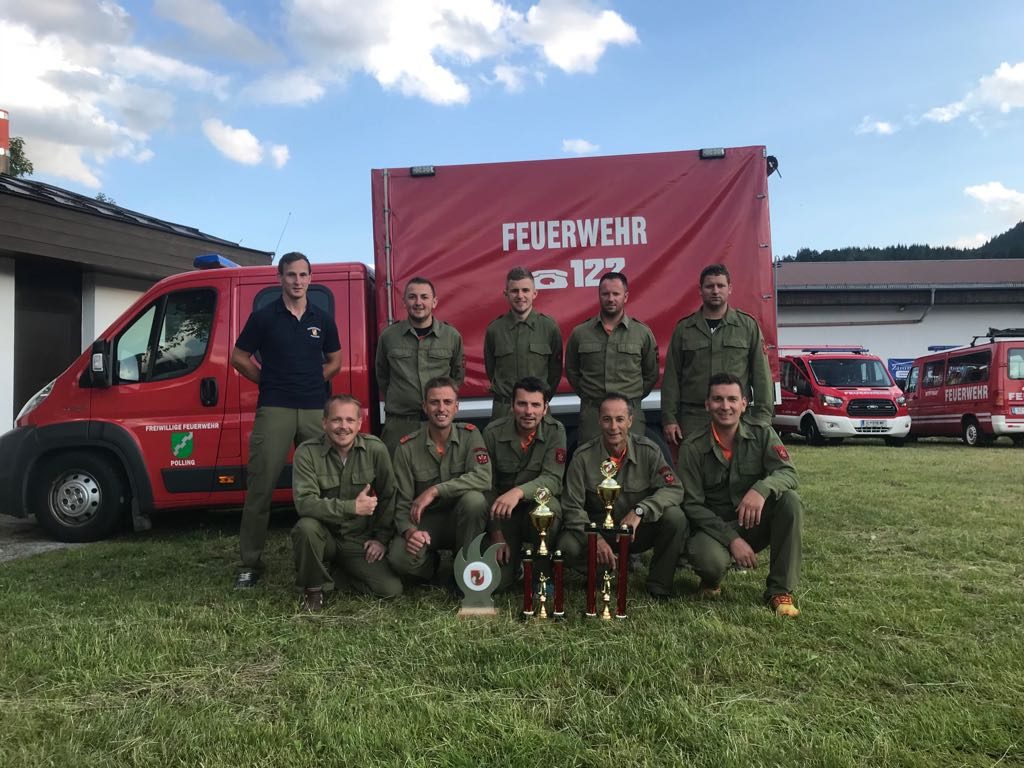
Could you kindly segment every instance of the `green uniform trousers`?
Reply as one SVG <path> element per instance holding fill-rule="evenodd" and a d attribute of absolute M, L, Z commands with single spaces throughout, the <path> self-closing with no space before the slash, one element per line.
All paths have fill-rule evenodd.
<path fill-rule="evenodd" d="M 467 491 L 456 498 L 437 500 L 429 506 L 420 519 L 417 529 L 428 532 L 432 543 L 423 547 L 415 557 L 406 552 L 406 540 L 400 533 L 392 539 L 387 558 L 392 569 L 400 576 L 428 580 L 433 577 L 438 565 L 438 550 L 457 551 L 466 546 L 486 530 L 489 517 L 489 506 L 483 493 L 476 491 Z"/>
<path fill-rule="evenodd" d="M 797 492 L 790 490 L 784 492 L 777 498 L 766 499 L 759 525 L 749 529 L 740 528 L 736 522 L 732 523 L 738 533 L 757 553 L 770 546 L 770 563 L 764 596 L 766 601 L 775 595 L 794 592 L 798 586 L 802 561 L 801 538 L 802 504 Z M 718 585 L 732 564 L 732 558 L 728 548 L 706 533 L 696 532 L 688 541 L 687 554 L 694 570 L 706 584 Z"/>
<path fill-rule="evenodd" d="M 393 458 L 400 443 L 401 438 L 418 430 L 424 425 L 420 415 L 402 416 L 386 414 L 386 420 L 383 425 L 380 436 L 388 450 L 389 455 Z"/>
<path fill-rule="evenodd" d="M 272 496 L 292 447 L 322 434 L 322 409 L 294 409 L 264 406 L 257 409 L 249 444 L 249 460 L 247 468 L 247 485 L 239 536 L 242 567 L 262 570 L 263 566 L 261 558 L 267 534 Z"/>
<path fill-rule="evenodd" d="M 683 549 L 688 529 L 688 521 L 679 506 L 669 506 L 663 510 L 661 518 L 657 521 L 641 522 L 629 550 L 631 554 L 654 549 L 646 586 L 649 593 L 656 595 L 670 595 L 679 556 Z M 587 560 L 586 534 L 578 531 L 566 531 L 558 538 L 558 548 L 562 550 L 566 563 L 575 568 L 586 568 Z M 614 539 L 610 542 L 613 552 L 618 555 L 617 544 Z M 603 515 L 594 521 L 600 525 L 603 521 Z M 598 565 L 599 576 L 605 570 Z"/>
<path fill-rule="evenodd" d="M 584 400 L 581 403 L 577 433 L 577 445 L 581 445 L 585 442 L 600 435 L 599 413 L 600 407 L 599 403 L 595 401 Z M 633 400 L 629 402 L 633 409 L 633 423 L 630 431 L 634 434 L 642 436 L 646 434 L 646 423 L 640 400 Z"/>
<path fill-rule="evenodd" d="M 362 541 L 337 537 L 328 527 L 315 518 L 301 517 L 291 531 L 298 586 L 304 588 L 320 588 L 326 591 L 332 591 L 335 585 L 329 566 L 333 563 L 338 564 L 349 578 L 352 588 L 358 592 L 384 598 L 396 597 L 402 595 L 402 585 L 400 580 L 391 570 L 387 563 L 387 556 L 372 564 L 366 561 Z"/>
<path fill-rule="evenodd" d="M 516 580 L 522 560 L 522 550 L 524 543 L 529 543 L 534 554 L 535 563 L 539 563 L 547 573 L 547 565 L 556 550 L 556 544 L 561 523 L 561 507 L 557 499 L 552 498 L 546 504 L 555 515 L 547 531 L 546 541 L 549 551 L 548 558 L 537 558 L 537 550 L 540 540 L 539 533 L 533 525 L 529 513 L 536 508 L 537 504 L 533 499 L 525 499 L 514 508 L 509 518 L 497 520 L 492 519 L 490 523 L 492 530 L 496 529 L 501 531 L 510 550 L 510 557 L 508 562 L 501 566 L 501 583 L 498 591 L 503 591 L 512 587 Z M 492 505 L 498 494 L 492 492 L 487 495 L 488 509 Z"/>

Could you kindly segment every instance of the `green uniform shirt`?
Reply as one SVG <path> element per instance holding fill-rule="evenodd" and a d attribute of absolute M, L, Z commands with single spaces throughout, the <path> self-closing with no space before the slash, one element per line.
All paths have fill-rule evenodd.
<path fill-rule="evenodd" d="M 741 422 L 733 447 L 731 462 L 726 460 L 709 427 L 695 433 L 683 442 L 679 454 L 679 471 L 685 492 L 683 509 L 695 530 L 703 531 L 727 547 L 738 534 L 732 523 L 738 519 L 736 508 L 748 490 L 754 489 L 766 499 L 797 488 L 797 473 L 781 440 L 771 427 Z"/>
<path fill-rule="evenodd" d="M 292 470 L 294 503 L 299 516 L 315 518 L 326 525 L 336 536 L 358 542 L 374 539 L 386 545 L 393 536 L 396 486 L 391 460 L 382 441 L 374 436 L 359 433 L 344 465 L 328 435 L 324 435 L 301 443 L 295 451 Z M 355 499 L 368 483 L 377 496 L 378 504 L 373 515 L 365 516 L 355 514 Z"/>
<path fill-rule="evenodd" d="M 533 441 L 524 453 L 521 447 L 521 439 L 516 431 L 514 416 L 503 417 L 490 423 L 484 431 L 483 436 L 493 464 L 493 490 L 502 495 L 516 486 L 523 492 L 525 501 L 532 501 L 537 490 L 545 486 L 555 499 L 561 495 L 566 457 L 566 434 L 563 424 L 547 414 L 539 424 Z"/>
<path fill-rule="evenodd" d="M 424 387 L 430 379 L 440 376 L 450 376 L 461 387 L 465 374 L 463 344 L 460 334 L 450 325 L 435 318 L 429 333 L 420 340 L 407 318 L 390 325 L 380 335 L 376 355 L 376 375 L 380 394 L 384 401 L 386 412 L 400 416 L 419 416 L 424 398 Z"/>
<path fill-rule="evenodd" d="M 394 465 L 397 489 L 395 518 L 398 532 L 402 534 L 415 527 L 410 518 L 410 508 L 413 500 L 429 487 L 436 486 L 441 500 L 453 499 L 468 491 L 488 492 L 491 488 L 492 478 L 490 458 L 481 433 L 471 424 L 455 423 L 443 453 L 440 457 L 426 426 L 402 439 L 394 458 Z"/>
<path fill-rule="evenodd" d="M 703 410 L 711 375 L 722 372 L 734 374 L 741 380 L 743 392 L 750 402 L 749 415 L 756 423 L 770 425 L 774 407 L 774 386 L 761 332 L 756 320 L 746 312 L 729 308 L 713 334 L 710 330 L 700 310 L 679 321 L 673 332 L 667 352 L 661 393 L 662 425 L 677 424 L 683 407 Z"/>
<path fill-rule="evenodd" d="M 658 521 L 667 507 L 680 505 L 683 499 L 683 489 L 656 443 L 645 437 L 629 434 L 627 452 L 614 479 L 622 488 L 613 508 L 613 517 L 618 525 L 626 514 L 638 505 L 645 507 L 644 522 Z M 568 467 L 562 499 L 564 530 L 583 531 L 591 518 L 603 519 L 604 505 L 597 492 L 597 487 L 603 480 L 599 465 L 610 457 L 602 439 L 598 437 L 581 445 L 576 451 Z"/>
<path fill-rule="evenodd" d="M 509 311 L 491 322 L 486 329 L 484 344 L 484 359 L 486 371 L 494 395 L 511 401 L 514 383 L 523 377 L 534 376 L 547 384 L 551 393 L 556 391 L 562 375 L 562 337 L 557 322 L 546 315 L 533 310 L 525 320 L 519 321 L 513 312 Z"/>
<path fill-rule="evenodd" d="M 606 333 L 599 315 L 584 322 L 574 328 L 568 341 L 565 356 L 565 371 L 570 384 L 581 398 L 593 402 L 599 401 L 609 392 L 620 392 L 632 400 L 639 400 L 649 394 L 657 381 L 659 370 L 657 342 L 649 327 L 638 320 L 625 316 L 610 334 Z"/>

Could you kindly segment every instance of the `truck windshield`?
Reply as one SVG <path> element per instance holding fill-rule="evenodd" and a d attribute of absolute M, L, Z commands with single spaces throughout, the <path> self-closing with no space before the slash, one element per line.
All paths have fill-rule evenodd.
<path fill-rule="evenodd" d="M 887 388 L 892 386 L 891 381 L 885 368 L 879 360 L 863 359 L 812 359 L 809 364 L 812 371 L 818 383 L 824 386 L 841 387 L 864 387 Z"/>

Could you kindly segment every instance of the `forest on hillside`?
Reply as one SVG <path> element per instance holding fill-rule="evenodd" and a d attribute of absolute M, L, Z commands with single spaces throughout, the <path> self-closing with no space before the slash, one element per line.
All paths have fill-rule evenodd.
<path fill-rule="evenodd" d="M 927 245 L 897 245 L 882 247 L 849 247 L 819 251 L 808 248 L 799 249 L 795 255 L 782 257 L 781 261 L 811 262 L 862 261 L 906 260 L 940 260 L 994 258 L 1024 258 L 1024 220 L 1011 229 L 993 238 L 983 245 L 972 249 L 963 249 L 945 246 L 936 247 Z"/>

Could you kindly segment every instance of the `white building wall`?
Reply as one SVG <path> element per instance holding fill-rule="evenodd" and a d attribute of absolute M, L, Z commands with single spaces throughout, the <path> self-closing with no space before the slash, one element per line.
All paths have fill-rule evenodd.
<path fill-rule="evenodd" d="M 82 350 L 90 348 L 94 340 L 154 283 L 150 281 L 92 273 L 84 273 L 82 279 Z"/>
<path fill-rule="evenodd" d="M 862 345 L 884 360 L 891 358 L 914 358 L 928 353 L 928 347 L 934 345 L 962 345 L 970 343 L 974 335 L 983 334 L 990 328 L 1024 328 L 1024 306 L 1002 304 L 961 306 L 934 306 L 926 313 L 920 305 L 907 306 L 904 311 L 887 307 L 779 307 L 778 320 L 780 345 Z"/>
<path fill-rule="evenodd" d="M 13 368 L 14 352 L 15 302 L 15 262 L 12 258 L 0 257 L 0 434 L 13 428 L 14 406 L 14 372 Z"/>

